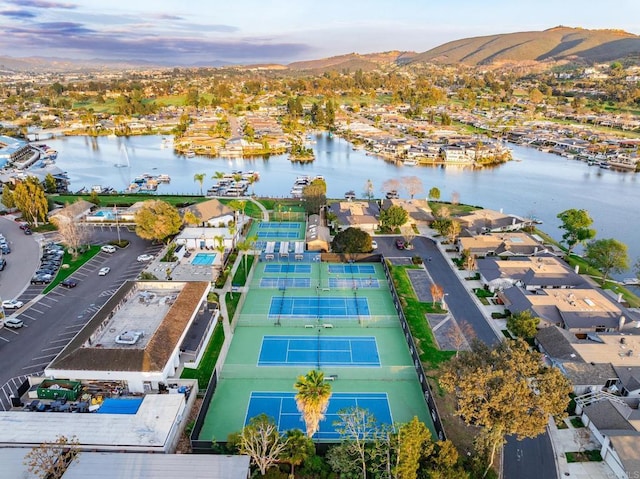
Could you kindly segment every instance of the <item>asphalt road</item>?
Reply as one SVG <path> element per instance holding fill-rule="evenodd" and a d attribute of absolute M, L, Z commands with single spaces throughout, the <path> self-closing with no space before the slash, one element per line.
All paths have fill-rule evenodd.
<path fill-rule="evenodd" d="M 446 306 L 458 322 L 463 320 L 472 326 L 476 337 L 487 344 L 496 344 L 499 340 L 495 333 L 476 304 L 467 291 L 457 275 L 452 269 L 448 259 L 444 257 L 432 239 L 423 237 L 416 237 L 412 242 L 415 248 L 410 251 L 403 251 L 395 249 L 395 236 L 387 237 L 375 237 L 378 244 L 378 251 L 388 257 L 410 257 L 416 255 L 421 256 L 432 279 L 444 289 Z M 550 440 L 549 435 L 546 433 L 535 438 L 519 441 L 512 437 L 508 437 L 503 456 L 503 479 L 557 479 L 557 473 L 553 451 Z"/>
<path fill-rule="evenodd" d="M 53 359 L 120 286 L 126 280 L 136 278 L 146 263 L 138 263 L 135 258 L 141 253 L 156 253 L 162 246 L 154 246 L 122 228 L 121 237 L 130 241 L 130 245 L 112 254 L 101 252 L 71 276 L 78 281 L 78 286 L 72 289 L 68 289 L 58 286 L 45 296 L 39 297 L 30 307 L 24 307 L 13 314 L 24 321 L 24 327 L 17 330 L 6 328 L 0 329 L 0 362 L 4 365 L 0 370 L 0 410 L 9 406 L 9 396 L 23 380 L 25 376 L 41 373 L 49 362 Z M 116 229 L 107 227 L 103 228 L 94 228 L 93 243 L 101 244 L 117 238 Z M 43 286 L 28 286 L 19 299 L 32 298 L 42 291 Z M 112 270 L 105 276 L 98 276 L 97 271 L 104 266 L 109 266 Z"/>

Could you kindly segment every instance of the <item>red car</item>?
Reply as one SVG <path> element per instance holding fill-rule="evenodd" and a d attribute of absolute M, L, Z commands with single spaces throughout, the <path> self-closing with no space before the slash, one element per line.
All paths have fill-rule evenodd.
<path fill-rule="evenodd" d="M 405 243 L 403 239 L 397 239 L 395 242 L 396 248 L 400 250 L 404 250 L 405 248 Z"/>

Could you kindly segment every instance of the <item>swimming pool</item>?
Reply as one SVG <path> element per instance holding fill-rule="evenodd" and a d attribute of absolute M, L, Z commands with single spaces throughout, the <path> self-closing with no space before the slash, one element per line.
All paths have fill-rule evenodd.
<path fill-rule="evenodd" d="M 209 265 L 213 264 L 215 259 L 216 255 L 215 253 L 197 253 L 191 262 L 192 265 Z"/>
<path fill-rule="evenodd" d="M 103 219 L 114 220 L 115 220 L 115 216 L 113 212 L 109 210 L 99 210 L 90 215 L 96 217 Z"/>

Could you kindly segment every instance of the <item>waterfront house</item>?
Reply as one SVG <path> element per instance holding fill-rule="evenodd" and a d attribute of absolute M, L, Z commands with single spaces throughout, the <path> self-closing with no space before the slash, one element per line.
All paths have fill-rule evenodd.
<path fill-rule="evenodd" d="M 467 230 L 473 234 L 478 234 L 487 232 L 516 231 L 527 225 L 526 221 L 519 217 L 488 209 L 480 209 L 458 217 L 457 218 L 463 230 Z"/>
<path fill-rule="evenodd" d="M 409 222 L 416 224 L 425 225 L 430 224 L 434 219 L 431 209 L 427 200 L 414 199 L 410 200 L 391 198 L 391 199 L 382 199 L 382 210 L 386 210 L 392 206 L 398 206 L 404 209 L 409 214 Z"/>
<path fill-rule="evenodd" d="M 355 227 L 372 234 L 379 228 L 379 218 L 380 210 L 376 201 L 363 201 L 342 201 L 333 203 L 329 205 L 329 211 L 333 216 L 332 226 L 337 230 L 341 231 L 351 227 Z"/>
<path fill-rule="evenodd" d="M 456 244 L 458 251 L 468 251 L 477 257 L 490 256 L 510 257 L 515 256 L 531 256 L 539 254 L 546 253 L 547 249 L 536 239 L 527 233 L 521 232 L 501 232 L 470 236 L 461 235 L 457 240 Z"/>

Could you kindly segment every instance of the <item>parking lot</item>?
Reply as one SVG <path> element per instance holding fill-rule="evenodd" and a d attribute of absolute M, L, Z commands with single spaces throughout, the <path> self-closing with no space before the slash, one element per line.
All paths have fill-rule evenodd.
<path fill-rule="evenodd" d="M 23 273 L 22 293 L 17 298 L 26 305 L 16 311 L 7 311 L 8 315 L 21 319 L 25 325 L 20 329 L 0 328 L 0 359 L 3 364 L 0 377 L 0 409 L 6 409 L 10 403 L 9 397 L 26 376 L 40 374 L 49 362 L 55 357 L 120 286 L 124 281 L 136 278 L 146 264 L 136 261 L 138 254 L 156 254 L 163 246 L 154 245 L 121 228 L 121 237 L 130 241 L 129 246 L 114 253 L 100 252 L 70 276 L 78 284 L 74 288 L 65 288 L 59 285 L 46 295 L 41 295 L 46 285 L 32 285 L 28 283 L 39 263 L 39 245 L 35 250 L 35 257 L 31 269 Z M 92 240 L 93 244 L 103 244 L 118 237 L 115 228 L 95 228 Z M 98 271 L 107 265 L 111 271 L 105 276 L 98 276 Z"/>

